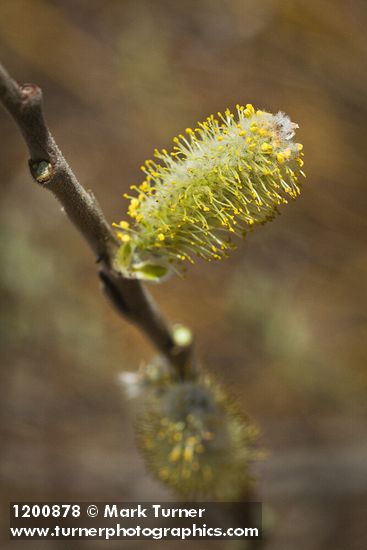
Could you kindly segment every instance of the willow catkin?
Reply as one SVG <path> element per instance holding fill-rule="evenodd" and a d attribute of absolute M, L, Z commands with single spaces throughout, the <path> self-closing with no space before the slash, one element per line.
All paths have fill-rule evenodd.
<path fill-rule="evenodd" d="M 207 498 L 234 499 L 244 495 L 253 482 L 250 470 L 251 463 L 259 456 L 253 444 L 257 436 L 257 430 L 251 421 L 238 410 L 234 402 L 211 378 L 206 375 L 195 381 L 168 384 L 163 391 L 152 393 L 146 398 L 142 413 L 138 416 L 137 427 L 138 441 L 148 467 L 155 476 L 184 498 Z"/>
<path fill-rule="evenodd" d="M 212 115 L 194 129 L 187 128 L 184 134 L 175 138 L 172 152 L 155 150 L 155 160 L 147 160 L 142 168 L 146 178 L 140 185 L 131 187 L 134 194 L 125 196 L 131 200 L 127 211 L 133 222 L 132 226 L 126 221 L 115 224 L 117 235 L 122 243 L 116 261 L 117 267 L 127 276 L 131 277 L 159 279 L 169 271 L 187 263 L 193 263 L 196 256 L 209 261 L 226 257 L 230 249 L 234 247 L 232 235 L 244 236 L 249 229 L 272 219 L 277 212 L 279 206 L 288 202 L 288 198 L 296 198 L 300 192 L 299 175 L 304 176 L 301 144 L 294 142 L 295 129 L 299 126 L 282 113 L 273 114 L 255 109 L 249 104 L 245 107 L 237 105 L 236 116 L 228 109 L 216 117 Z"/>

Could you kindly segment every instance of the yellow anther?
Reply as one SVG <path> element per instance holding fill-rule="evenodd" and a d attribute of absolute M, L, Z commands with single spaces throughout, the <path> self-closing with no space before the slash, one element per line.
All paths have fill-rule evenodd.
<path fill-rule="evenodd" d="M 255 111 L 253 106 L 251 105 L 253 104 L 247 104 L 246 107 L 245 111 L 244 109 L 244 114 L 246 117 L 250 117 L 254 115 Z"/>
<path fill-rule="evenodd" d="M 273 149 L 272 145 L 266 142 L 261 145 L 261 150 L 266 153 L 271 153 Z"/>
<path fill-rule="evenodd" d="M 113 226 L 118 227 L 122 229 L 128 229 L 129 227 L 129 223 L 126 221 L 121 221 L 117 224 L 113 224 Z"/>
<path fill-rule="evenodd" d="M 178 445 L 173 448 L 169 455 L 169 460 L 172 462 L 177 462 L 181 455 L 181 446 Z"/>
<path fill-rule="evenodd" d="M 131 239 L 130 235 L 126 234 L 127 233 L 122 233 L 118 232 L 117 235 L 118 239 L 125 243 L 129 242 Z"/>
<path fill-rule="evenodd" d="M 131 201 L 129 208 L 132 210 L 135 210 L 139 205 L 139 200 L 137 198 L 133 198 Z"/>
<path fill-rule="evenodd" d="M 186 446 L 183 455 L 183 457 L 186 462 L 192 462 L 193 458 L 193 447 L 191 446 Z"/>
<path fill-rule="evenodd" d="M 147 181 L 144 181 L 139 187 L 140 190 L 144 192 L 145 192 L 149 190 L 149 185 Z"/>

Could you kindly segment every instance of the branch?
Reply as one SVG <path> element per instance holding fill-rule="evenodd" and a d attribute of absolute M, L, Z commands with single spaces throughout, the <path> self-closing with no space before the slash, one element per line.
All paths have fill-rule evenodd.
<path fill-rule="evenodd" d="M 114 234 L 92 192 L 86 191 L 77 179 L 61 153 L 44 120 L 42 108 L 42 90 L 34 84 L 19 84 L 11 78 L 0 63 L 0 99 L 17 124 L 27 145 L 30 156 L 29 165 L 32 176 L 35 181 L 52 192 L 62 205 L 67 216 L 88 242 L 100 265 L 99 275 L 108 298 L 119 313 L 143 331 L 177 371 L 179 378 L 183 379 L 194 375 L 192 352 L 192 346 L 183 347 L 176 345 L 170 329 L 147 292 L 139 281 L 125 278 L 113 268 L 113 259 L 120 243 Z"/>

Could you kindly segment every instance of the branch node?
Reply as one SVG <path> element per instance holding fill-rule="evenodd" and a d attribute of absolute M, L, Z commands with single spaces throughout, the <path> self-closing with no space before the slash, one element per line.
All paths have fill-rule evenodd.
<path fill-rule="evenodd" d="M 41 159 L 43 160 L 35 160 L 29 159 L 29 166 L 32 177 L 40 184 L 45 184 L 53 177 L 54 171 L 52 164 L 47 160 Z"/>
<path fill-rule="evenodd" d="M 42 91 L 37 85 L 29 83 L 25 83 L 27 84 L 18 84 L 20 92 L 21 97 L 23 102 L 26 102 L 31 99 L 37 98 L 37 100 L 41 100 L 42 98 Z"/>

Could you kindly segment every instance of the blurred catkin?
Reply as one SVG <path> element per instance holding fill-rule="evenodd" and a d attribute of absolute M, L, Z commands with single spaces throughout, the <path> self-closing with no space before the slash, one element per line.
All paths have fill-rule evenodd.
<path fill-rule="evenodd" d="M 184 498 L 217 498 L 225 500 L 235 499 L 246 494 L 252 483 L 250 465 L 259 455 L 254 446 L 254 442 L 257 437 L 257 429 L 247 416 L 241 413 L 233 400 L 209 375 L 203 373 L 195 381 L 179 382 L 171 377 L 164 362 L 156 362 L 144 368 L 144 372 L 135 376 L 131 373 L 124 373 L 122 379 L 129 395 L 136 397 L 141 391 L 142 397 L 142 408 L 137 420 L 137 432 L 138 442 L 148 467 L 155 476 Z"/>

